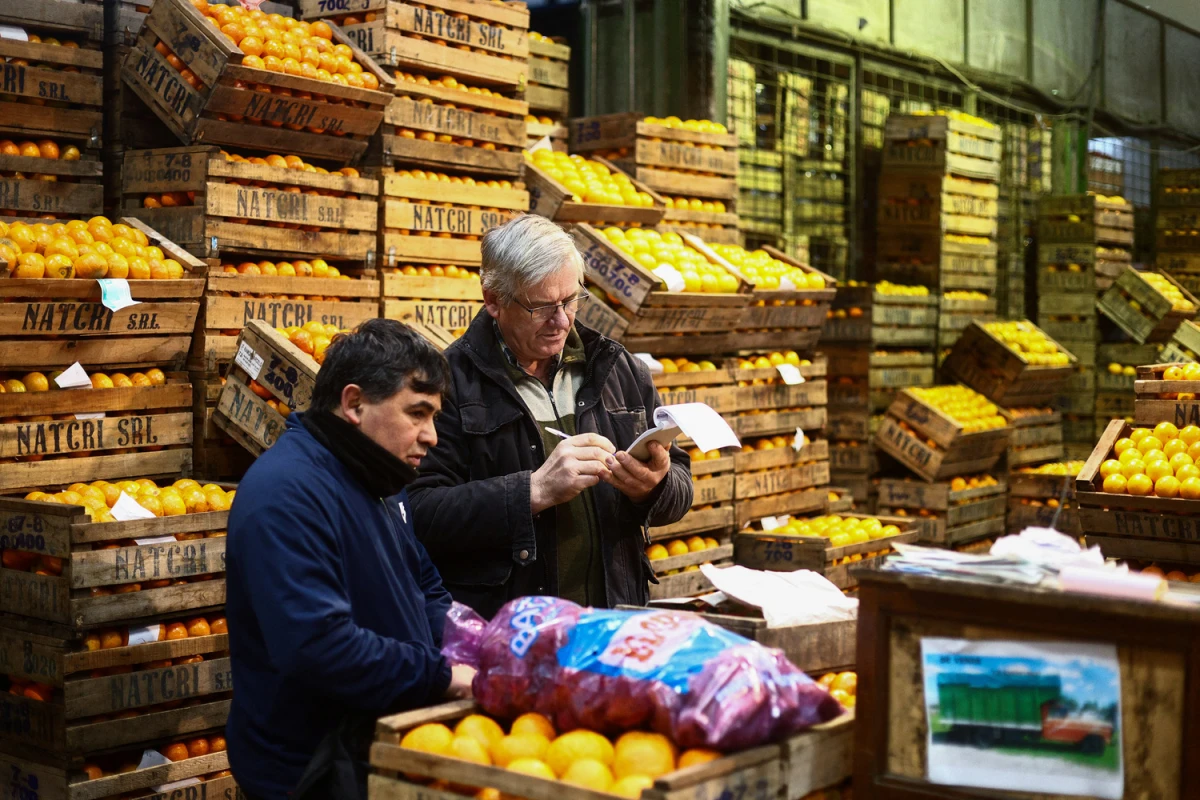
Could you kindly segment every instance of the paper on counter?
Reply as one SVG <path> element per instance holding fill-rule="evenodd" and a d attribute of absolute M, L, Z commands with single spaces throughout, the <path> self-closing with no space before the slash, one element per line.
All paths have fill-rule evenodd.
<path fill-rule="evenodd" d="M 715 568 L 706 564 L 699 569 L 713 584 L 715 588 L 743 604 L 760 609 L 769 628 L 853 620 L 857 618 L 858 599 L 846 597 L 838 588 L 822 576 L 809 570 L 785 572 L 760 571 L 738 566 Z"/>
<path fill-rule="evenodd" d="M 130 627 L 128 632 L 129 636 L 128 641 L 129 646 L 133 646 L 150 643 L 157 642 L 161 635 L 162 629 L 162 625 L 158 624 L 151 624 L 144 626 Z"/>

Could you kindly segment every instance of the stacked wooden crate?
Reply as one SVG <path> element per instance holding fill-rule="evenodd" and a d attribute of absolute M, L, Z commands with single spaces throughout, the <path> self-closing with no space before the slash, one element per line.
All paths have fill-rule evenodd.
<path fill-rule="evenodd" d="M 1038 467 L 1025 467 L 1012 471 L 1009 476 L 1009 504 L 1007 530 L 1011 533 L 1019 533 L 1027 527 L 1049 527 L 1076 538 L 1081 535 L 1078 504 L 1075 495 L 1075 477 L 1083 465 L 1083 461 L 1074 461 L 1045 464 Z"/>
<path fill-rule="evenodd" d="M 869 477 L 875 471 L 874 452 L 871 443 L 870 418 L 885 411 L 899 388 L 933 386 L 935 369 L 932 349 L 936 341 L 937 298 L 924 287 L 897 286 L 887 283 L 840 287 L 821 335 L 821 347 L 830 364 L 829 421 L 833 483 L 852 489 L 857 503 L 869 501 Z"/>
<path fill-rule="evenodd" d="M 1001 152 L 999 128 L 985 121 L 955 113 L 931 115 L 891 115 L 887 122 L 879 196 L 877 278 L 924 285 L 941 294 L 938 342 L 939 351 L 950 347 L 971 320 L 994 319 L 996 310 L 997 202 Z"/>
<path fill-rule="evenodd" d="M 529 196 L 520 180 L 529 103 L 519 95 L 528 76 L 530 47 L 528 10 L 521 4 L 474 2 L 428 3 L 368 0 L 350 8 L 317 0 L 301 0 L 301 17 L 337 23 L 346 36 L 396 78 L 380 131 L 367 155 L 369 165 L 381 168 L 380 180 L 377 265 L 381 272 L 382 314 L 389 318 L 433 324 L 461 333 L 483 306 L 478 271 L 481 260 L 480 239 L 486 231 L 529 207 Z"/>
<path fill-rule="evenodd" d="M 571 121 L 570 152 L 607 158 L 632 177 L 671 201 L 660 230 L 695 234 L 706 241 L 737 243 L 737 211 L 733 205 L 738 196 L 738 163 L 737 136 L 719 124 L 706 120 L 681 120 L 676 117 L 648 117 L 635 113 L 620 113 L 602 116 L 578 118 Z"/>
<path fill-rule="evenodd" d="M 961 475 L 948 479 L 931 482 L 892 477 L 882 478 L 877 484 L 878 514 L 917 518 L 920 543 L 954 549 L 962 549 L 1004 534 L 1008 499 L 1006 483 L 986 473 Z"/>
<path fill-rule="evenodd" d="M 569 79 L 571 47 L 530 30 L 529 35 L 529 71 L 524 96 L 529 106 L 529 114 L 526 118 L 526 128 L 529 146 L 545 137 L 549 137 L 553 149 L 566 152 L 570 133 L 565 123 L 570 112 Z"/>
<path fill-rule="evenodd" d="M 1095 372 L 1095 421 L 1093 441 L 1100 436 L 1113 418 L 1121 418 L 1133 422 L 1135 409 L 1134 394 L 1138 366 L 1161 363 L 1157 345 L 1130 343 L 1105 343 L 1098 346 L 1097 364 Z"/>
<path fill-rule="evenodd" d="M 103 55 L 103 7 L 98 3 L 83 3 L 60 0 L 37 0 L 0 9 L 0 23 L 23 35 L 23 39 L 14 34 L 0 37 L 0 62 L 7 61 L 0 101 L 0 208 L 21 217 L 87 217 L 103 213 L 103 199 L 101 147 L 104 98 Z"/>
<path fill-rule="evenodd" d="M 1155 250 L 1157 267 L 1170 275 L 1192 294 L 1200 293 L 1200 169 L 1165 169 L 1159 171 L 1156 187 Z"/>

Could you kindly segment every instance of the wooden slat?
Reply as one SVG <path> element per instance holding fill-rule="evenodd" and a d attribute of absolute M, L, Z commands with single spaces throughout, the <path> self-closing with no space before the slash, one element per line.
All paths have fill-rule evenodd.
<path fill-rule="evenodd" d="M 212 216 L 335 229 L 374 231 L 377 223 L 376 202 L 370 201 L 327 197 L 263 188 L 216 183 L 207 185 L 204 211 Z"/>
<path fill-rule="evenodd" d="M 65 485 L 78 481 L 88 482 L 95 480 L 177 474 L 189 471 L 191 462 L 191 450 L 186 448 L 176 448 L 156 452 L 146 451 L 133 454 L 100 455 L 77 458 L 53 459 L 47 461 L 0 464 L 0 490 L 15 492 L 19 490 L 30 491 L 48 486 Z"/>
<path fill-rule="evenodd" d="M 389 105 L 385 113 L 384 122 L 390 125 L 421 131 L 428 131 L 481 142 L 489 142 L 516 147 L 523 147 L 526 139 L 524 119 L 498 117 L 494 115 L 437 105 L 431 102 L 420 102 L 397 96 Z"/>

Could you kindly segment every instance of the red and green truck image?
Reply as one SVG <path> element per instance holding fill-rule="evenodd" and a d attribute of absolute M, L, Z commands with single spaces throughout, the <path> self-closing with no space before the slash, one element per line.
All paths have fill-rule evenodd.
<path fill-rule="evenodd" d="M 1076 745 L 1083 754 L 1101 755 L 1112 740 L 1114 725 L 1099 713 L 1075 711 L 1077 704 L 1063 695 L 1061 676 L 1014 673 L 969 674 L 948 672 L 937 675 L 938 717 L 947 740 L 968 743 L 983 747 L 1034 742 L 1049 742 Z"/>

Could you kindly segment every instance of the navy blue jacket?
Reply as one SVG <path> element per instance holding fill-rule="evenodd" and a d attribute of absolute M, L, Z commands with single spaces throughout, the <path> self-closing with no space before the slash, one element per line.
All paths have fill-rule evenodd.
<path fill-rule="evenodd" d="M 227 613 L 235 691 L 226 730 L 231 767 L 241 787 L 258 799 L 284 798 L 294 788 L 322 738 L 334 729 L 345 712 L 387 713 L 430 704 L 441 698 L 450 683 L 450 667 L 440 653 L 443 624 L 451 599 L 424 548 L 415 538 L 407 492 L 385 500 L 371 496 L 343 465 L 291 415 L 285 434 L 251 466 L 241 484 L 229 519 L 227 553 Z"/>

